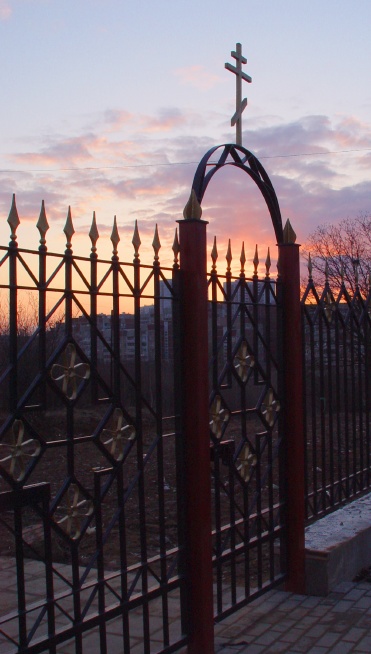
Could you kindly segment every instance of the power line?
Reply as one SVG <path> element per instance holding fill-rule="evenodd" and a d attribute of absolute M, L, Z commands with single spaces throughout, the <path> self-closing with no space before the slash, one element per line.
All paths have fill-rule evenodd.
<path fill-rule="evenodd" d="M 37 173 L 63 172 L 105 170 L 116 170 L 131 169 L 149 167 L 166 167 L 175 166 L 198 165 L 199 161 L 188 161 L 186 162 L 149 163 L 147 164 L 127 164 L 119 166 L 100 166 L 78 167 L 55 168 L 43 169 L 24 169 L 20 170 L 12 169 L 0 169 L 0 173 L 16 174 Z M 371 152 L 371 148 L 367 148 L 363 149 L 351 149 L 331 151 L 321 152 L 307 152 L 287 154 L 264 155 L 257 158 L 261 159 L 295 158 L 307 156 L 320 156 L 337 154 L 361 152 Z M 214 166 L 217 162 L 214 164 L 209 164 Z"/>

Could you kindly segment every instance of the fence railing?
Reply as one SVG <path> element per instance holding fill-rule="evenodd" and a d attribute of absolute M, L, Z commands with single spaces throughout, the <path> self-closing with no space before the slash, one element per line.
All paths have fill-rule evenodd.
<path fill-rule="evenodd" d="M 332 289 L 327 279 L 323 287 L 316 287 L 310 275 L 302 300 L 303 365 L 304 371 L 304 406 L 306 461 L 306 519 L 311 520 L 318 518 L 370 488 L 371 482 L 371 423 L 371 293 L 364 298 L 357 286 L 354 295 L 348 292 L 343 282 L 338 290 Z"/>
<path fill-rule="evenodd" d="M 111 260 L 99 259 L 97 252 L 98 233 L 94 219 L 90 233 L 92 245 L 90 257 L 75 256 L 72 250 L 73 226 L 70 211 L 64 231 L 68 242 L 63 255 L 46 252 L 47 221 L 43 208 L 38 223 L 41 238 L 38 252 L 18 247 L 15 234 L 19 220 L 14 202 L 9 218 L 11 241 L 9 247 L 0 246 L 0 288 L 3 292 L 0 376 L 0 553 L 15 558 L 17 570 L 17 593 L 9 593 L 7 610 L 0 617 L 0 651 L 55 652 L 65 643 L 73 641 L 76 653 L 86 652 L 85 636 L 94 630 L 102 654 L 119 645 L 125 654 L 139 646 L 144 653 L 174 651 L 186 643 L 183 504 L 182 435 L 180 430 L 179 389 L 180 350 L 178 242 L 174 243 L 174 267 L 160 267 L 160 242 L 156 227 L 153 243 L 154 260 L 150 266 L 140 262 L 140 237 L 136 226 L 133 238 L 134 255 L 132 263 L 121 262 L 118 256 L 118 229 L 115 221 L 111 237 L 113 252 Z M 156 613 L 156 630 L 151 624 Z M 108 626 L 115 621 L 113 634 Z"/>

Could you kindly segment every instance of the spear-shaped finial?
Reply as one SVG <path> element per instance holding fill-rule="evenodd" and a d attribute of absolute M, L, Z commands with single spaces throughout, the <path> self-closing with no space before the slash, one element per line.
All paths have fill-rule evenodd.
<path fill-rule="evenodd" d="M 180 246 L 178 236 L 178 230 L 176 227 L 175 234 L 172 249 L 173 249 L 174 257 L 174 265 L 176 266 L 178 265 L 178 261 L 180 249 Z"/>
<path fill-rule="evenodd" d="M 11 229 L 11 242 L 15 243 L 16 239 L 16 232 L 17 228 L 20 223 L 20 221 L 16 205 L 15 194 L 13 194 L 12 199 L 11 209 L 10 210 L 7 221 Z"/>
<path fill-rule="evenodd" d="M 68 210 L 67 217 L 65 225 L 64 230 L 63 230 L 65 234 L 67 239 L 66 246 L 67 250 L 71 250 L 72 246 L 72 237 L 75 232 L 73 225 L 71 212 L 71 208 L 69 205 Z"/>
<path fill-rule="evenodd" d="M 158 254 L 161 247 L 161 245 L 158 232 L 158 228 L 157 224 L 156 224 L 154 236 L 152 244 L 152 246 L 154 250 L 155 256 L 155 261 L 157 262 L 159 258 Z"/>
<path fill-rule="evenodd" d="M 135 222 L 134 235 L 133 233 L 132 243 L 134 247 L 135 253 L 135 259 L 139 259 L 139 249 L 141 244 L 141 240 L 139 234 L 137 219 Z"/>
<path fill-rule="evenodd" d="M 245 270 L 246 257 L 245 255 L 244 240 L 242 243 L 241 255 L 240 256 L 241 270 L 241 274 L 243 274 Z"/>
<path fill-rule="evenodd" d="M 92 244 L 91 251 L 94 255 L 97 251 L 96 244 L 99 237 L 99 234 L 96 222 L 96 214 L 94 210 L 93 215 L 91 227 L 89 232 L 89 236 Z"/>
<path fill-rule="evenodd" d="M 46 242 L 45 236 L 49 228 L 49 226 L 46 215 L 45 206 L 44 200 L 42 200 L 41 208 L 38 221 L 36 226 L 39 231 L 40 235 L 40 244 L 41 246 L 45 246 Z"/>
<path fill-rule="evenodd" d="M 230 272 L 231 268 L 232 256 L 231 245 L 231 241 L 229 238 L 228 243 L 228 247 L 226 256 L 227 266 L 227 272 Z"/>
<path fill-rule="evenodd" d="M 253 261 L 254 269 L 254 277 L 257 277 L 258 273 L 259 260 L 258 251 L 258 245 L 256 244 L 255 252 Z"/>
<path fill-rule="evenodd" d="M 265 263 L 266 273 L 266 277 L 268 278 L 270 274 L 271 261 L 270 254 L 270 249 L 268 246 L 268 250 L 266 259 Z"/>
<path fill-rule="evenodd" d="M 215 271 L 216 271 L 216 263 L 218 256 L 217 246 L 216 241 L 216 236 L 214 236 L 214 238 L 213 247 L 211 252 L 211 256 L 213 263 L 212 270 Z"/>
<path fill-rule="evenodd" d="M 118 251 L 118 244 L 120 240 L 119 234 L 118 231 L 116 215 L 115 214 L 114 219 L 113 226 L 111 236 L 111 241 L 113 245 L 113 255 L 117 257 Z"/>

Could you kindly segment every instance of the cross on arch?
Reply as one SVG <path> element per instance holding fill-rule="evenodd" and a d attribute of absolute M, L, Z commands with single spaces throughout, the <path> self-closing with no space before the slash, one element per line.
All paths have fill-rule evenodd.
<path fill-rule="evenodd" d="M 252 83 L 252 78 L 242 71 L 242 64 L 247 64 L 247 59 L 242 54 L 242 47 L 240 43 L 236 43 L 236 51 L 231 51 L 231 55 L 236 61 L 236 67 L 229 63 L 225 63 L 225 68 L 236 75 L 236 110 L 231 120 L 231 126 L 236 125 L 236 145 L 242 145 L 242 114 L 247 105 L 247 98 L 242 99 L 242 82 L 243 80 L 249 83 Z"/>

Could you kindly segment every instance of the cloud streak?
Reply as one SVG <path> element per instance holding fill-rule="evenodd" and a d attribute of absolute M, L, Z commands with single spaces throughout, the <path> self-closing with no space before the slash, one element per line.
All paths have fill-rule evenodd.
<path fill-rule="evenodd" d="M 45 198 L 56 225 L 64 222 L 68 205 L 72 205 L 76 229 L 85 233 L 94 209 L 100 224 L 109 226 L 105 231 L 110 232 L 114 213 L 118 215 L 121 230 L 129 233 L 136 218 L 140 219 L 144 231 L 151 235 L 155 222 L 159 223 L 165 244 L 172 242 L 177 219 L 181 219 L 183 208 L 188 198 L 197 162 L 215 143 L 231 141 L 230 134 L 221 134 L 219 126 L 219 116 L 211 114 L 207 132 L 199 135 L 200 120 L 178 109 L 167 108 L 152 116 L 134 116 L 124 111 L 108 110 L 95 118 L 88 128 L 75 135 L 47 135 L 33 151 L 13 153 L 9 159 L 9 167 L 16 166 L 27 172 L 18 175 L 10 173 L 0 175 L 0 209 L 4 216 L 8 214 L 12 191 L 17 193 L 22 220 L 37 221 L 41 199 Z M 362 211 L 371 211 L 371 152 L 362 151 L 371 147 L 371 127 L 353 117 L 339 117 L 335 123 L 325 116 L 306 116 L 299 120 L 286 123 L 271 117 L 267 120 L 249 121 L 249 129 L 244 131 L 244 144 L 261 160 L 275 187 L 284 220 L 290 218 L 301 242 L 320 223 L 342 219 Z M 218 171 L 209 185 L 203 202 L 204 218 L 209 221 L 210 239 L 215 233 L 223 248 L 230 237 L 238 250 L 243 239 L 252 249 L 258 241 L 265 247 L 274 244 L 274 234 L 263 198 L 248 176 L 235 169 Z M 363 150 L 340 154 L 339 150 Z"/>

